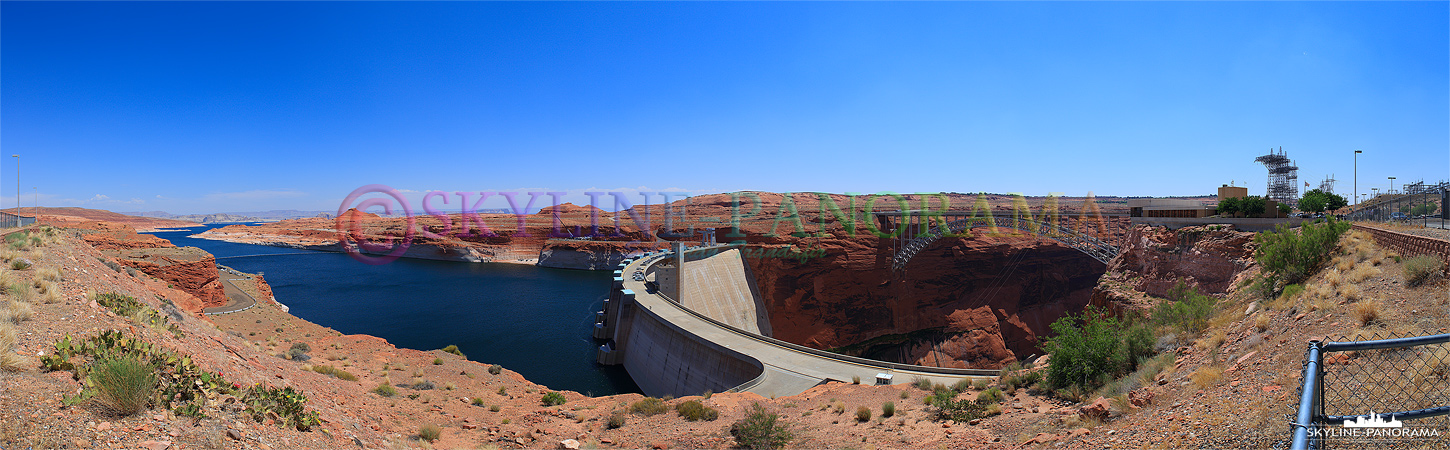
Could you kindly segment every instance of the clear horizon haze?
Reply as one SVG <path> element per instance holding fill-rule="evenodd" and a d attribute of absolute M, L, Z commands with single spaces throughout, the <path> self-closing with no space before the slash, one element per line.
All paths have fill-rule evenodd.
<path fill-rule="evenodd" d="M 981 2 L 939 3 L 215 2 L 4 2 L 0 12 L 0 209 L 15 206 L 17 161 L 21 204 L 184 214 L 292 209 L 334 211 L 352 190 L 375 183 L 397 188 L 416 203 L 427 191 L 566 191 L 564 201 L 587 204 L 586 191 L 625 192 L 638 205 L 643 192 L 680 196 L 737 191 L 864 193 L 975 192 L 1116 196 L 1202 196 L 1229 182 L 1263 195 L 1267 170 L 1253 159 L 1281 146 L 1299 167 L 1299 189 L 1333 175 L 1336 192 L 1351 197 L 1357 165 L 1360 198 L 1377 188 L 1450 179 L 1450 7 L 1448 2 Z M 498 196 L 480 207 L 508 207 Z"/>

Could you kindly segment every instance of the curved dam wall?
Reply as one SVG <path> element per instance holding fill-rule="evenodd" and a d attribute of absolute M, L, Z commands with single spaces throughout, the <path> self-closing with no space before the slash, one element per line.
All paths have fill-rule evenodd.
<path fill-rule="evenodd" d="M 677 396 L 701 394 L 706 391 L 723 392 L 761 376 L 763 367 L 758 360 L 723 346 L 661 315 L 672 311 L 665 310 L 657 312 L 654 305 L 642 304 L 635 291 L 624 287 L 623 271 L 615 271 L 614 286 L 596 322 L 595 337 L 613 341 L 600 348 L 598 359 L 601 364 L 623 364 L 631 377 L 646 395 L 659 397 L 668 395 Z M 652 276 L 666 283 L 666 289 L 678 289 L 678 272 L 676 263 L 665 266 L 654 266 Z M 732 298 L 738 301 L 751 302 L 749 285 L 743 288 L 716 286 L 719 291 L 736 294 L 720 298 L 726 302 Z M 661 285 L 657 282 L 652 286 L 644 286 L 649 300 L 659 300 L 656 296 Z M 728 272 L 728 257 L 707 266 L 713 266 L 721 272 Z M 739 273 L 719 280 L 744 280 Z M 736 251 L 735 265 L 743 266 Z M 753 304 L 748 318 L 755 319 Z M 707 298 L 702 291 L 698 298 Z M 687 289 L 686 295 L 697 289 Z"/>
<path fill-rule="evenodd" d="M 638 260 L 625 260 L 615 272 L 614 285 L 602 311 L 597 312 L 594 337 L 611 341 L 598 349 L 598 362 L 608 365 L 623 364 L 642 391 L 651 396 L 698 395 L 706 390 L 752 392 L 765 396 L 792 396 L 827 381 L 876 380 L 878 384 L 909 383 L 920 377 L 948 385 L 959 380 L 999 375 L 993 370 L 929 367 L 871 360 L 826 352 L 761 335 L 770 332 L 769 320 L 748 266 L 731 246 L 714 247 L 649 254 Z M 681 252 L 687 255 L 683 271 L 675 256 Z M 676 301 L 681 286 L 685 286 L 681 303 Z"/>

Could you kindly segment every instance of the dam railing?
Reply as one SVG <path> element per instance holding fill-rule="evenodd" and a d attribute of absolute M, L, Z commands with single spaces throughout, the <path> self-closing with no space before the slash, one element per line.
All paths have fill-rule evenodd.
<path fill-rule="evenodd" d="M 743 330 L 700 313 L 682 305 L 662 292 L 656 291 L 650 294 L 665 299 L 667 303 L 692 316 L 738 335 L 765 343 L 822 358 L 830 359 L 842 362 L 870 367 L 933 374 L 968 376 L 999 376 L 1001 370 L 936 367 L 881 361 L 829 352 L 765 336 Z M 642 259 L 637 271 L 642 272 L 646 271 L 649 265 L 674 256 L 671 252 L 646 256 Z M 687 248 L 686 253 L 695 251 L 718 250 L 725 247 L 740 246 L 736 244 L 722 244 L 714 246 L 704 246 Z M 764 373 L 760 377 L 744 384 L 758 383 L 765 377 Z M 626 261 L 620 264 L 626 269 L 632 262 Z"/>
<path fill-rule="evenodd" d="M 1303 368 L 1300 402 L 1292 424 L 1291 448 L 1296 450 L 1333 447 L 1354 448 L 1377 447 L 1408 448 L 1445 448 L 1450 430 L 1450 378 L 1450 334 L 1397 337 L 1392 333 L 1389 338 L 1351 341 L 1311 341 Z"/>

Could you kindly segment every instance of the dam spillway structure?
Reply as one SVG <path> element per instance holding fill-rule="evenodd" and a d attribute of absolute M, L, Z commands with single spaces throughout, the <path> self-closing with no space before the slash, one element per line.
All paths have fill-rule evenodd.
<path fill-rule="evenodd" d="M 998 376 L 998 370 L 933 367 L 880 361 L 834 353 L 774 339 L 769 314 L 740 244 L 703 245 L 689 246 L 677 241 L 670 250 L 653 252 L 622 262 L 614 272 L 610 294 L 597 314 L 593 337 L 609 341 L 598 347 L 597 362 L 606 365 L 622 365 L 645 394 L 656 397 L 698 395 L 704 392 L 753 392 L 767 397 L 796 395 L 816 385 L 832 381 L 875 380 L 879 384 L 909 383 L 920 377 L 936 383 L 952 384 L 959 380 Z"/>
<path fill-rule="evenodd" d="M 1283 205 L 1296 206 L 1298 198 L 1297 173 L 1298 168 L 1286 155 L 1281 146 L 1276 152 L 1272 147 L 1268 154 L 1258 157 L 1254 160 L 1264 165 L 1268 171 L 1266 197 Z"/>

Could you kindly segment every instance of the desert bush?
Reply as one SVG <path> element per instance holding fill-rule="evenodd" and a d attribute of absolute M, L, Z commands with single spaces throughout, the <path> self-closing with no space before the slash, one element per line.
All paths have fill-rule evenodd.
<path fill-rule="evenodd" d="M 634 413 L 646 416 L 651 416 L 663 413 L 668 411 L 668 406 L 660 399 L 652 397 L 647 397 L 634 403 L 630 407 L 630 411 Z"/>
<path fill-rule="evenodd" d="M 985 410 L 984 404 L 966 399 L 956 399 L 956 393 L 950 390 L 944 390 L 928 397 L 931 401 L 930 405 L 935 409 L 935 415 L 938 420 L 951 420 L 959 422 L 967 422 L 984 416 Z"/>
<path fill-rule="evenodd" d="M 427 380 L 419 379 L 414 379 L 412 384 L 408 387 L 415 390 L 431 390 L 436 388 L 436 384 L 431 381 Z"/>
<path fill-rule="evenodd" d="M 852 384 L 859 385 L 861 380 L 860 376 L 858 375 L 853 375 L 852 378 Z"/>
<path fill-rule="evenodd" d="M 1277 283 L 1290 284 L 1300 283 L 1314 273 L 1328 257 L 1337 245 L 1340 236 L 1351 227 L 1349 223 L 1330 219 L 1321 224 L 1306 224 L 1295 230 L 1281 224 L 1273 232 L 1262 232 L 1255 236 L 1256 247 L 1254 257 L 1272 281 Z"/>
<path fill-rule="evenodd" d="M 999 388 L 990 388 L 979 393 L 976 399 L 976 402 L 981 404 L 1000 403 L 1004 400 L 1004 394 Z"/>
<path fill-rule="evenodd" d="M 1271 322 L 1271 317 L 1266 313 L 1260 313 L 1256 315 L 1254 322 L 1255 329 L 1259 331 L 1263 331 L 1267 330 Z"/>
<path fill-rule="evenodd" d="M 432 362 L 433 365 L 441 365 L 445 362 L 440 358 L 435 358 Z"/>
<path fill-rule="evenodd" d="M 1179 280 L 1170 291 L 1168 301 L 1158 302 L 1153 311 L 1153 319 L 1160 324 L 1172 326 L 1187 332 L 1197 333 L 1207 327 L 1214 306 L 1217 300 L 1213 297 L 1201 294 L 1194 288 L 1186 284 L 1183 280 Z"/>
<path fill-rule="evenodd" d="M 778 414 L 768 412 L 757 402 L 746 417 L 732 425 L 730 432 L 740 447 L 755 450 L 771 450 L 784 447 L 794 437 L 787 425 L 781 421 Z"/>
<path fill-rule="evenodd" d="M 552 391 L 544 394 L 541 399 L 542 406 L 553 406 L 565 404 L 567 400 L 561 393 Z"/>
<path fill-rule="evenodd" d="M 470 402 L 473 406 L 477 406 L 481 407 L 485 405 L 485 401 L 480 397 L 474 397 L 472 398 L 471 398 Z"/>
<path fill-rule="evenodd" d="M 386 383 L 381 383 L 372 390 L 372 392 L 383 397 L 393 397 L 397 395 L 397 390 L 392 386 Z"/>
<path fill-rule="evenodd" d="M 932 391 L 932 383 L 929 379 L 924 377 L 919 376 L 913 379 L 913 386 L 919 389 L 926 391 Z"/>
<path fill-rule="evenodd" d="M 985 389 L 990 386 L 990 382 L 986 379 L 977 379 L 973 384 L 973 389 L 980 391 Z"/>
<path fill-rule="evenodd" d="M 1108 316 L 1097 308 L 1089 307 L 1081 316 L 1067 315 L 1050 325 L 1056 336 L 1048 339 L 1045 346 L 1050 356 L 1050 362 L 1045 381 L 1047 389 L 1058 390 L 1076 385 L 1080 391 L 1090 392 L 1118 375 L 1135 369 L 1139 359 L 1153 354 L 1154 340 L 1151 332 L 1144 323 L 1133 323 Z"/>
<path fill-rule="evenodd" d="M 894 416 L 896 407 L 894 403 L 887 401 L 882 406 L 882 417 L 887 418 Z"/>
<path fill-rule="evenodd" d="M 719 414 L 717 410 L 704 406 L 699 400 L 690 400 L 678 404 L 675 409 L 678 415 L 689 421 L 699 421 L 701 420 L 712 421 L 717 419 Z"/>
<path fill-rule="evenodd" d="M 132 415 L 146 408 L 157 387 L 155 368 L 131 356 L 120 356 L 97 361 L 90 367 L 89 382 L 95 389 L 94 399 L 117 414 L 124 416 Z"/>
<path fill-rule="evenodd" d="M 872 416 L 872 410 L 868 407 L 859 405 L 855 413 L 856 420 L 859 422 L 866 422 L 870 420 Z"/>
<path fill-rule="evenodd" d="M 441 349 L 441 350 L 445 352 L 457 355 L 466 359 L 466 355 L 463 354 L 456 345 L 451 344 Z"/>
<path fill-rule="evenodd" d="M 501 365 L 494 364 L 489 366 L 488 372 L 493 375 L 498 375 L 501 373 L 502 369 Z"/>
<path fill-rule="evenodd" d="M 501 408 L 500 406 L 495 404 L 490 406 L 489 409 L 492 412 L 498 412 L 502 409 Z"/>
<path fill-rule="evenodd" d="M 614 429 L 622 427 L 626 424 L 626 419 L 625 415 L 617 412 L 610 414 L 605 426 L 609 429 Z"/>
<path fill-rule="evenodd" d="M 1445 263 L 1440 259 L 1430 255 L 1423 255 L 1408 259 L 1403 263 L 1404 278 L 1409 286 L 1417 286 L 1427 281 L 1432 280 L 1442 275 L 1445 269 Z"/>
<path fill-rule="evenodd" d="M 29 269 L 32 265 L 32 263 L 23 258 L 18 258 L 11 261 L 10 266 L 11 270 L 24 270 Z"/>
<path fill-rule="evenodd" d="M 419 438 L 428 442 L 431 443 L 437 440 L 441 435 L 441 429 L 438 425 L 429 424 L 421 427 L 418 433 Z"/>
<path fill-rule="evenodd" d="M 834 413 L 839 415 L 844 413 L 846 408 L 844 402 L 836 401 L 831 405 Z"/>

